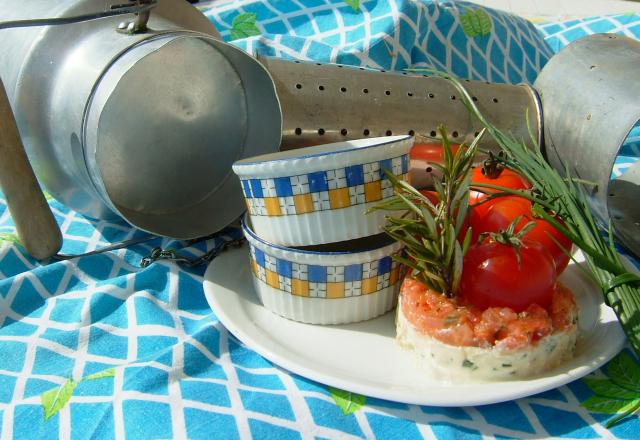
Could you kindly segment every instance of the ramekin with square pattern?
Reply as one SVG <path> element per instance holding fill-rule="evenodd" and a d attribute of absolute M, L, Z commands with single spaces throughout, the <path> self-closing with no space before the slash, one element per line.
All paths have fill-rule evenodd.
<path fill-rule="evenodd" d="M 264 306 L 269 310 L 288 319 L 313 324 L 340 324 L 356 322 L 374 318 L 392 309 L 396 304 L 402 277 L 402 267 L 391 257 L 402 252 L 402 244 L 381 235 L 334 245 L 326 245 L 297 249 L 269 243 L 256 235 L 245 215 L 242 226 L 250 248 L 250 262 L 255 290 Z M 342 249 L 337 251 L 327 251 L 326 248 Z"/>
<path fill-rule="evenodd" d="M 382 170 L 388 170 L 401 179 L 408 180 L 408 153 L 413 143 L 413 136 L 393 136 L 340 142 L 263 155 L 237 161 L 233 166 L 233 170 L 240 178 L 253 228 L 257 235 L 269 242 L 290 246 L 301 246 L 343 241 L 378 234 L 382 231 L 387 212 L 375 211 L 365 215 L 366 211 L 380 201 L 393 195 L 393 187 Z"/>

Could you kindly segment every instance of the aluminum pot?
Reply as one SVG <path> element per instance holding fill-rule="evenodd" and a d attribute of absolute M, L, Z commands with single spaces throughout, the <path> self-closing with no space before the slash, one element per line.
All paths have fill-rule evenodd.
<path fill-rule="evenodd" d="M 195 238 L 217 231 L 237 218 L 244 210 L 241 188 L 231 169 L 231 164 L 241 158 L 277 150 L 281 136 L 281 113 L 273 83 L 267 71 L 255 60 L 232 46 L 222 43 L 213 25 L 196 9 L 183 0 L 158 0 L 147 23 L 148 31 L 138 33 L 121 32 L 133 16 L 116 16 L 63 25 L 0 29 L 0 73 L 31 163 L 40 181 L 54 197 L 69 207 L 89 217 L 109 219 L 120 216 L 136 227 L 156 234 L 177 238 Z M 104 0 L 30 0 L 5 0 L 0 11 L 0 22 L 47 17 L 57 19 L 113 10 L 119 2 Z"/>

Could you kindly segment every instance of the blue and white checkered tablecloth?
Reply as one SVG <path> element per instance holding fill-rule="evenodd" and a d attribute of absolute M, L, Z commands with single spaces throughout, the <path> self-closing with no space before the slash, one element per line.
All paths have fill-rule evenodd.
<path fill-rule="evenodd" d="M 141 269 L 140 260 L 156 246 L 180 248 L 183 255 L 198 256 L 215 246 L 214 240 L 190 246 L 160 238 L 122 250 L 72 260 L 39 264 L 28 256 L 18 242 L 4 199 L 0 199 L 0 363 L 0 438 L 105 438 L 271 438 L 276 439 L 549 438 L 640 438 L 640 420 L 635 415 L 608 431 L 603 424 L 612 416 L 591 412 L 580 404 L 594 394 L 583 380 L 532 397 L 486 406 L 459 408 L 422 407 L 362 397 L 356 411 L 344 414 L 336 402 L 335 393 L 326 386 L 283 371 L 238 342 L 221 324 L 205 300 L 202 286 L 204 267 L 186 269 L 161 261 Z M 614 32 L 640 38 L 640 16 L 631 14 L 535 25 L 517 17 L 461 2 L 401 0 L 242 0 L 201 2 L 199 6 L 226 38 L 251 35 L 233 42 L 249 52 L 289 58 L 336 62 L 395 70 L 416 67 L 431 67 L 446 70 L 465 78 L 510 83 L 531 82 L 553 53 L 573 40 L 594 32 Z M 126 239 L 145 235 L 125 224 L 90 220 L 50 199 L 51 206 L 64 235 L 63 253 L 83 253 Z M 633 133 L 613 173 L 619 176 L 638 154 L 638 136 Z M 607 375 L 606 367 L 595 376 Z"/>

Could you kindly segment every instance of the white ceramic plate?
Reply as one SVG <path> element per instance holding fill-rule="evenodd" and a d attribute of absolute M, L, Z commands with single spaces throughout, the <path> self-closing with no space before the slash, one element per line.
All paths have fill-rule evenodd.
<path fill-rule="evenodd" d="M 372 397 L 413 404 L 440 406 L 463 406 L 495 403 L 527 396 L 558 387 L 584 376 L 604 364 L 620 351 L 624 344 L 625 338 L 613 311 L 602 303 L 602 295 L 575 265 L 570 265 L 560 279 L 573 290 L 580 308 L 580 333 L 575 358 L 542 376 L 526 380 L 472 383 L 447 383 L 420 370 L 414 355 L 398 346 L 395 341 L 394 312 L 369 321 L 344 325 L 323 326 L 304 324 L 285 319 L 265 309 L 255 294 L 248 262 L 248 251 L 246 246 L 229 250 L 212 262 L 205 274 L 204 289 L 208 303 L 225 327 L 246 345 L 270 361 L 292 372 L 327 385 Z"/>

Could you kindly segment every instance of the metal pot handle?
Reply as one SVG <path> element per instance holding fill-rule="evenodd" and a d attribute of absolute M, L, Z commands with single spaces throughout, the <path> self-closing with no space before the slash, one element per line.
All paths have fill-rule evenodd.
<path fill-rule="evenodd" d="M 61 233 L 58 226 L 31 167 L 24 149 L 8 99 L 4 85 L 0 78 L 0 185 L 16 227 L 17 233 L 27 253 L 38 260 L 46 259 L 56 254 L 62 246 L 62 240 Z"/>

